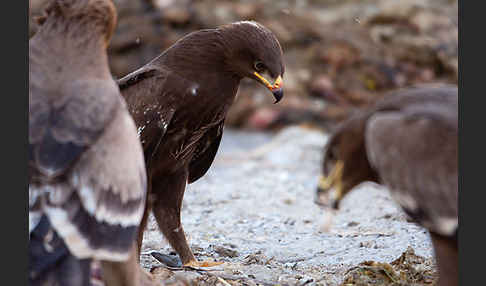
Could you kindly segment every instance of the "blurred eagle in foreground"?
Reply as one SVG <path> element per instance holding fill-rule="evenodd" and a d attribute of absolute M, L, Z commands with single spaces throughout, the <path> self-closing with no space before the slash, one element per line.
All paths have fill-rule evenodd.
<path fill-rule="evenodd" d="M 332 134 L 325 149 L 321 179 L 317 191 L 317 199 L 336 208 L 340 207 L 339 202 L 352 188 L 365 181 L 372 181 L 386 186 L 394 199 L 410 217 L 430 231 L 440 274 L 440 285 L 457 285 L 458 273 L 457 231 L 458 227 L 458 90 L 456 86 L 442 85 L 438 86 L 423 86 L 397 91 L 382 99 L 365 111 L 351 118 L 339 126 Z"/>
<path fill-rule="evenodd" d="M 29 285 L 88 285 L 90 278 L 90 259 L 101 260 L 105 285 L 139 285 L 139 278 L 143 272 L 137 263 L 135 239 L 144 209 L 146 193 L 146 173 L 142 147 L 138 139 L 135 125 L 109 69 L 106 49 L 116 22 L 116 10 L 111 0 L 91 0 L 87 1 L 57 0 L 49 3 L 39 31 L 29 41 L 29 264 Z"/>

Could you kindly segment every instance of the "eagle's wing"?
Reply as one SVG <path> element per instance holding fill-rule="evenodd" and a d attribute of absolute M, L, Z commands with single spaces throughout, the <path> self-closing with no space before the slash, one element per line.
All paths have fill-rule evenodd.
<path fill-rule="evenodd" d="M 29 85 L 29 233 L 36 226 L 42 214 L 40 197 L 50 190 L 40 186 L 45 186 L 46 177 L 56 177 L 61 178 L 74 166 L 81 156 L 99 137 L 112 117 L 119 104 L 117 88 L 113 81 L 108 81 L 100 79 L 82 79 L 59 85 L 45 79 L 46 71 L 39 70 L 40 64 L 36 62 L 36 58 L 32 56 L 29 60 L 30 65 L 29 74 L 31 79 Z M 70 189 L 65 189 L 66 196 L 70 193 Z"/>
<path fill-rule="evenodd" d="M 175 113 L 175 106 L 181 101 L 183 96 L 191 96 L 197 86 L 194 82 L 190 81 L 163 67 L 149 64 L 125 76 L 117 81 L 121 92 L 129 107 L 129 112 L 133 117 L 137 125 L 140 138 L 145 152 L 146 160 L 151 158 L 165 135 Z"/>
<path fill-rule="evenodd" d="M 157 67 L 148 65 L 141 68 L 117 81 L 123 96 L 126 100 L 129 107 L 129 111 L 133 117 L 137 126 L 138 134 L 144 150 L 145 158 L 148 162 L 153 156 L 165 134 L 171 121 L 175 109 L 171 108 L 170 101 L 162 105 L 160 99 L 170 99 L 169 97 L 163 98 L 163 91 L 162 86 L 170 75 L 168 71 Z M 155 94 L 160 96 L 152 96 Z"/>
<path fill-rule="evenodd" d="M 161 69 L 156 66 L 147 65 L 117 80 L 117 83 L 121 91 L 122 91 L 132 86 L 134 86 L 138 83 L 146 79 L 156 78 L 161 77 L 166 77 L 165 70 Z"/>
<path fill-rule="evenodd" d="M 91 259 L 87 259 L 79 260 L 69 252 L 69 250 L 63 240 L 52 227 L 46 216 L 43 215 L 38 225 L 30 235 L 29 244 L 29 285 L 33 286 L 48 285 L 90 285 Z"/>
<path fill-rule="evenodd" d="M 397 201 L 410 216 L 433 232 L 445 235 L 453 235 L 457 229 L 458 221 L 458 191 L 457 106 L 435 104 L 416 105 L 404 110 L 376 112 L 367 123 L 365 136 L 367 155 L 371 164 L 375 169 L 383 183 L 388 186 L 393 196 Z"/>
<path fill-rule="evenodd" d="M 191 183 L 196 181 L 203 176 L 207 172 L 211 165 L 215 157 L 220 144 L 223 133 L 224 118 L 220 123 L 209 130 L 205 133 L 204 137 L 200 140 L 192 159 L 189 166 L 189 173 L 188 182 Z"/>
<path fill-rule="evenodd" d="M 51 222 L 70 249 L 78 257 L 91 257 L 110 261 L 127 259 L 133 243 L 143 214 L 146 194 L 146 173 L 143 152 L 136 133 L 135 124 L 123 105 L 120 105 L 112 120 L 95 144 L 85 151 L 72 171 L 68 186 L 73 190 L 68 196 L 56 197 L 56 187 L 50 195 L 45 208 Z"/>
<path fill-rule="evenodd" d="M 79 258 L 94 258 L 112 261 L 127 258 L 143 213 L 146 191 L 146 175 L 142 149 L 137 137 L 136 128 L 114 81 L 93 79 L 69 83 L 61 92 L 61 96 L 49 101 L 39 93 L 32 93 L 31 97 L 29 131 L 31 178 L 29 185 L 30 206 L 35 207 L 34 213 L 44 213 L 72 253 Z M 55 180 L 46 180 L 53 176 L 58 176 Z M 39 208 L 38 199 L 42 203 Z"/>
<path fill-rule="evenodd" d="M 33 172 L 31 174 L 38 173 L 51 176 L 61 174 L 74 164 L 81 154 L 97 140 L 112 117 L 120 102 L 117 97 L 118 90 L 113 82 L 99 79 L 73 81 L 63 85 L 57 90 L 47 90 L 31 85 L 29 91 L 29 164 Z M 100 96 L 100 94 L 110 94 L 107 96 Z"/>

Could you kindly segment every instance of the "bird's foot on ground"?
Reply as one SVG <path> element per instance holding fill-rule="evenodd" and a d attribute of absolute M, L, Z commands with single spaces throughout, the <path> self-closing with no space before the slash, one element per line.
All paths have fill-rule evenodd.
<path fill-rule="evenodd" d="M 186 263 L 183 265 L 186 267 L 198 268 L 203 267 L 211 267 L 223 264 L 225 262 L 209 261 L 201 261 L 193 260 Z"/>
<path fill-rule="evenodd" d="M 180 261 L 178 257 L 170 255 L 166 255 L 158 252 L 151 252 L 151 255 L 160 262 L 166 266 L 170 268 L 196 268 L 211 267 L 223 264 L 225 262 L 207 261 L 202 261 L 192 260 L 184 264 Z"/>

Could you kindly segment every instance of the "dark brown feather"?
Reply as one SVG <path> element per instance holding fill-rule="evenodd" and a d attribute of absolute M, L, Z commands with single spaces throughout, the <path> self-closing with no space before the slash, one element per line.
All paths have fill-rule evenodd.
<path fill-rule="evenodd" d="M 204 137 L 199 141 L 198 146 L 193 157 L 189 166 L 189 175 L 188 182 L 191 183 L 196 181 L 203 176 L 204 176 L 209 169 L 215 157 L 220 144 L 223 132 L 224 119 L 219 125 L 214 127 L 206 133 Z"/>

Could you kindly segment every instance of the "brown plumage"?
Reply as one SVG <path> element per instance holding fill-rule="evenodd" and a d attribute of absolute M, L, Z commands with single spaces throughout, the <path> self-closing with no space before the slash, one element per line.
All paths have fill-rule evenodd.
<path fill-rule="evenodd" d="M 144 217 L 144 226 L 151 208 L 160 228 L 185 265 L 208 265 L 197 263 L 187 243 L 180 221 L 180 210 L 186 183 L 192 183 L 204 175 L 209 168 L 217 152 L 222 135 L 225 116 L 235 98 L 241 78 L 251 78 L 261 83 L 271 90 L 277 101 L 283 96 L 281 84 L 284 68 L 280 44 L 271 31 L 256 22 L 242 21 L 217 28 L 194 32 L 181 39 L 155 59 L 143 67 L 119 80 L 119 86 L 138 127 L 142 144 L 144 149 L 149 180 L 150 197 Z M 272 85 L 259 74 L 266 71 L 276 81 Z M 139 249 L 141 245 L 143 232 L 142 227 L 139 238 Z"/>
<path fill-rule="evenodd" d="M 378 101 L 374 106 L 344 122 L 331 136 L 327 145 L 323 162 L 323 178 L 319 181 L 318 196 L 329 197 L 333 206 L 337 208 L 342 197 L 358 184 L 365 181 L 373 181 L 387 186 L 396 201 L 410 217 L 430 231 L 440 272 L 440 285 L 457 285 L 458 264 L 457 257 L 458 197 L 458 92 L 455 86 L 423 86 L 395 92 Z"/>
<path fill-rule="evenodd" d="M 29 278 L 32 285 L 88 285 L 91 259 L 102 260 L 104 279 L 107 285 L 137 285 L 146 278 L 137 263 L 135 238 L 143 213 L 146 194 L 146 175 L 142 148 L 137 136 L 136 128 L 109 70 L 106 49 L 116 22 L 116 13 L 113 3 L 108 0 L 90 0 L 84 1 L 59 0 L 50 2 L 38 33 L 29 40 L 29 206 L 30 262 Z"/>

